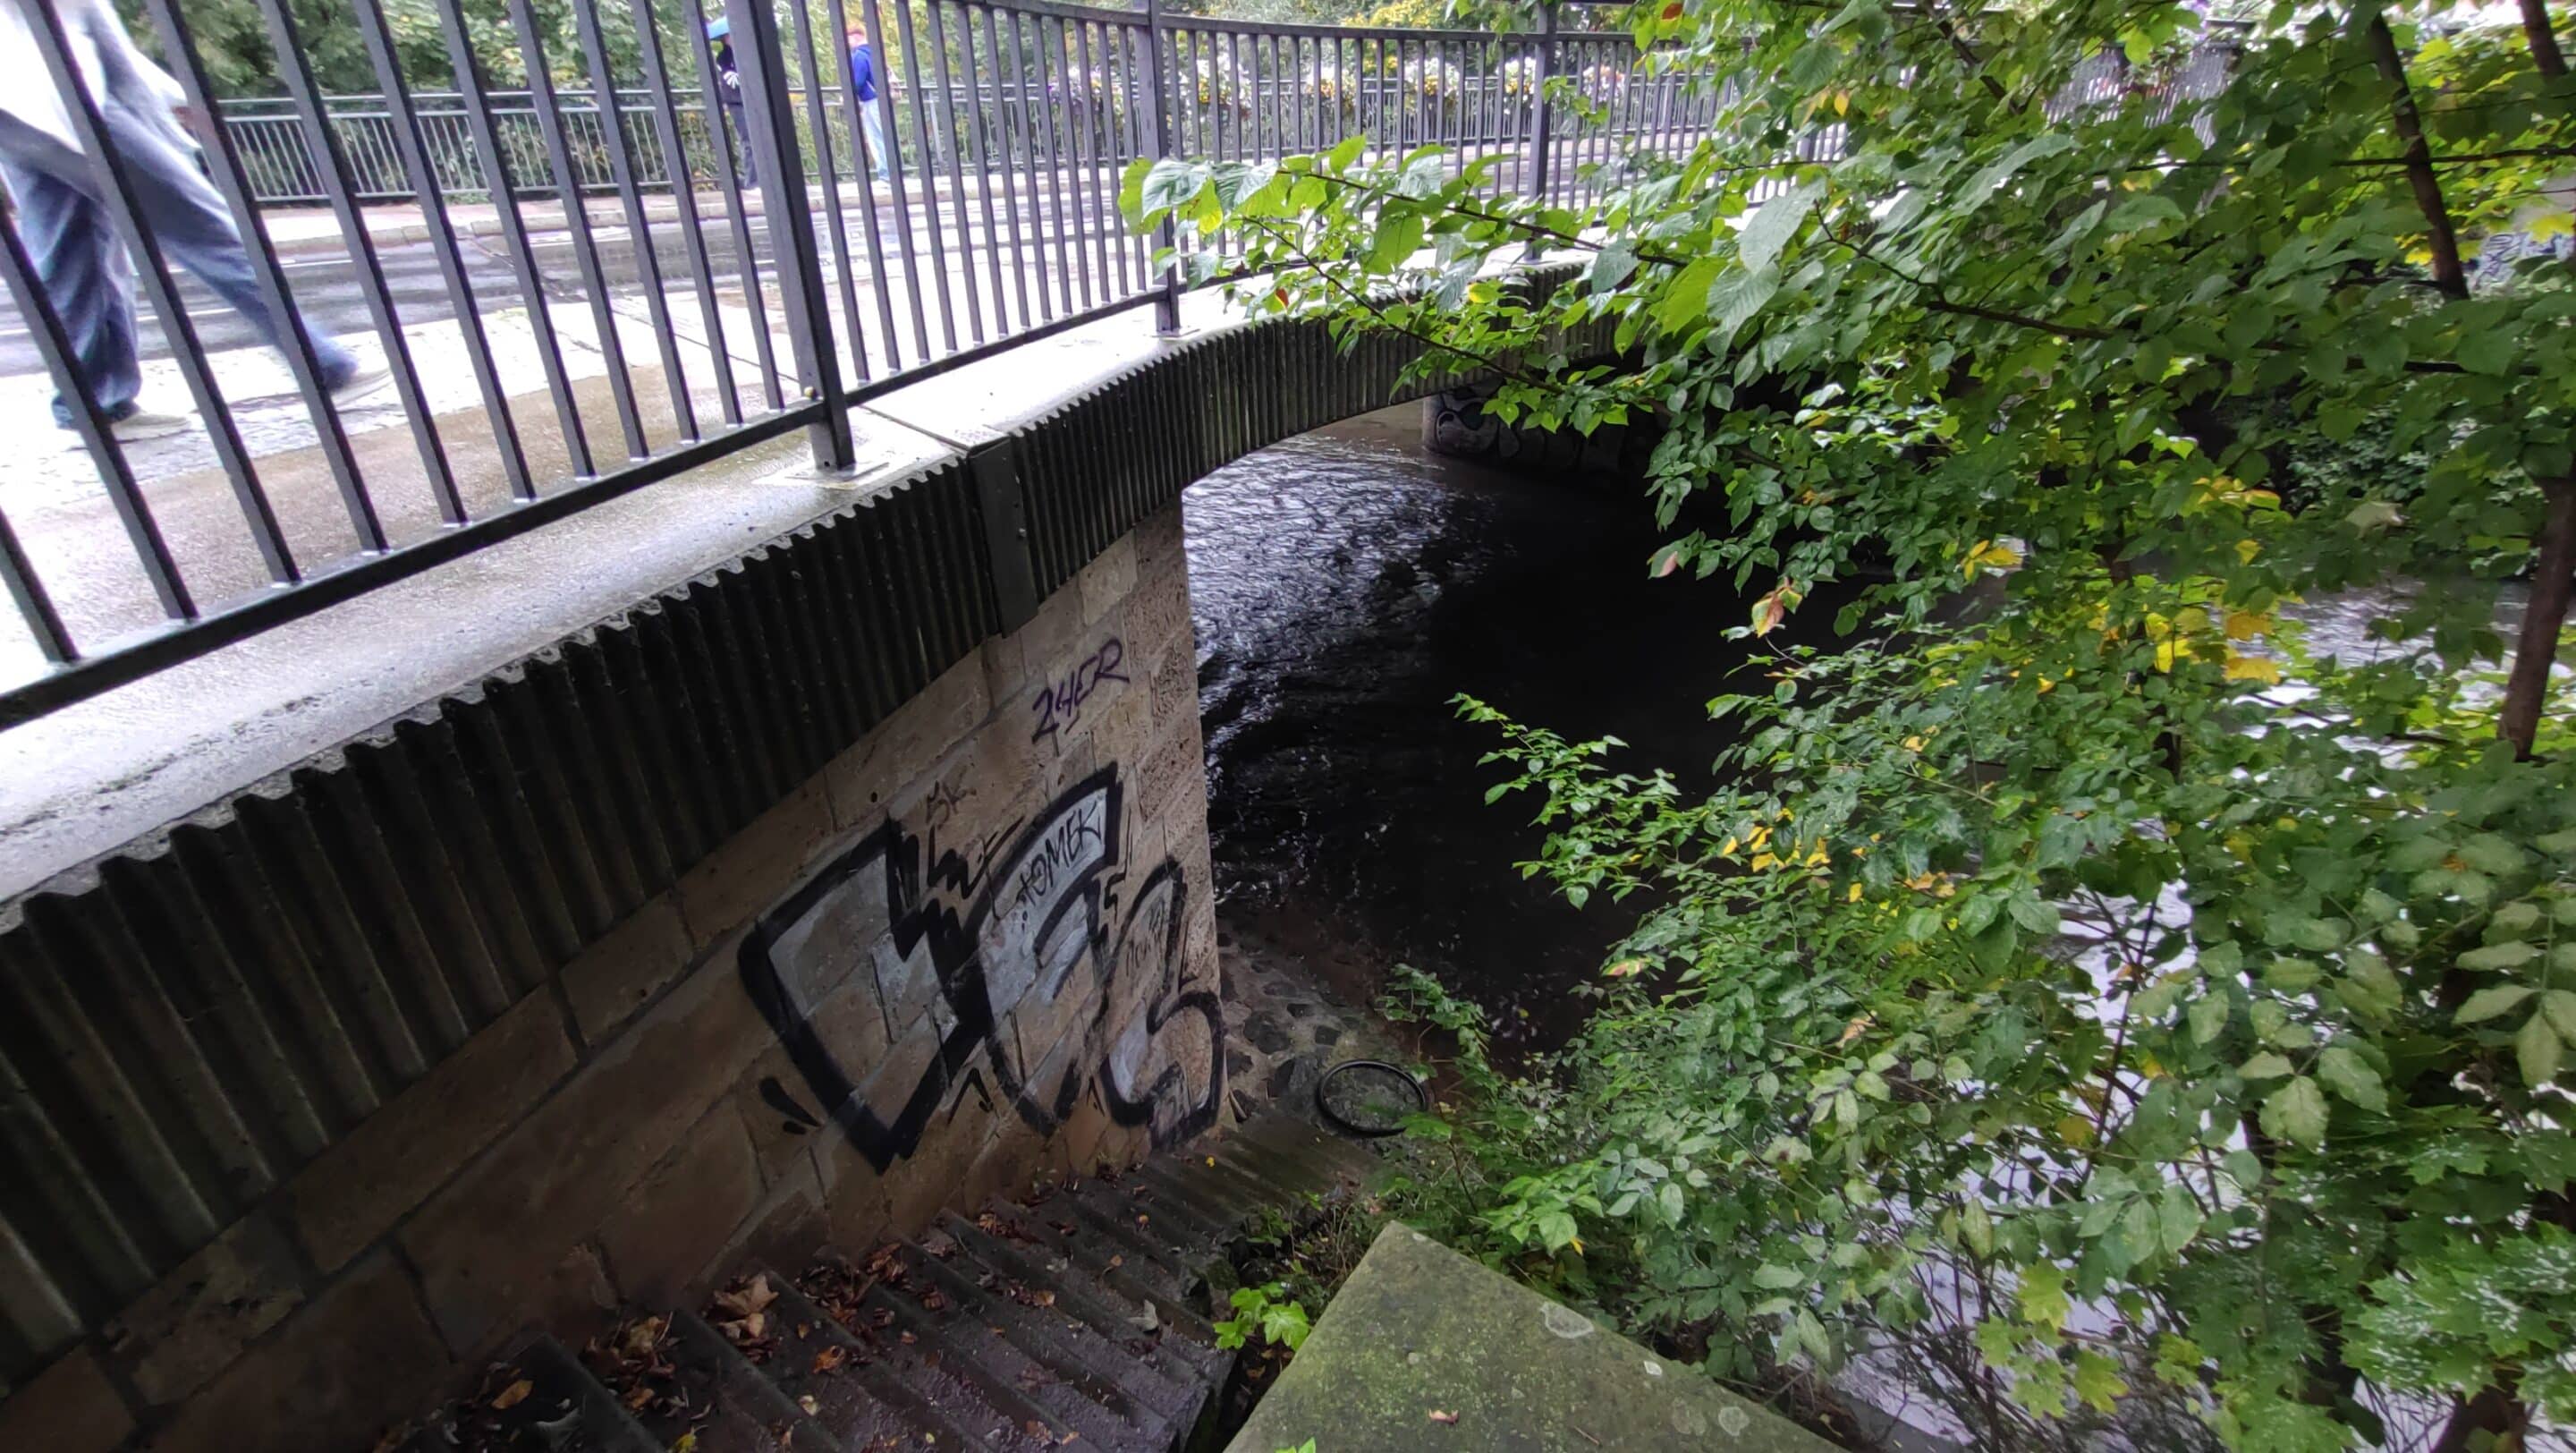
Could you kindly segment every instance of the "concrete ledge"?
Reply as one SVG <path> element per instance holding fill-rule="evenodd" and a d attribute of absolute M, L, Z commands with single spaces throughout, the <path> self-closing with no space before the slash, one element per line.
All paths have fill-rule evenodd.
<path fill-rule="evenodd" d="M 1325 1310 L 1299 1352 L 1231 1444 L 1227 1453 L 1274 1453 L 1313 1441 L 1333 1453 L 1421 1453 L 1445 1449 L 1483 1453 L 1708 1453 L 1833 1453 L 1835 1445 L 1519 1284 L 1459 1255 L 1400 1223 L 1389 1223 Z"/>

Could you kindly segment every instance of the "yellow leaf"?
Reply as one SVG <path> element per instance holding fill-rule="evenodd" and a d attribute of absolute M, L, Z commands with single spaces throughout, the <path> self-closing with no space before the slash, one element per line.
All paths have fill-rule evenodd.
<path fill-rule="evenodd" d="M 1972 579 L 1983 568 L 2010 569 L 2019 565 L 2023 559 L 2020 554 L 2009 547 L 1990 541 L 1982 541 L 1971 548 L 1963 562 L 1963 575 Z"/>
<path fill-rule="evenodd" d="M 1607 977 L 1627 977 L 1636 975 L 1644 970 L 1646 966 L 1645 960 L 1638 958 L 1630 958 L 1615 962 L 1605 968 L 1604 972 Z"/>
<path fill-rule="evenodd" d="M 1860 901 L 1864 891 L 1862 883 L 1855 881 L 1849 887 L 1847 894 L 1847 901 L 1856 903 Z"/>
<path fill-rule="evenodd" d="M 529 1396 L 533 1390 L 533 1380 L 522 1378 L 511 1383 L 491 1401 L 490 1407 L 496 1411 L 505 1411 L 515 1406 Z"/>
<path fill-rule="evenodd" d="M 1834 101 L 1835 109 L 1838 115 L 1848 115 L 1850 107 L 1850 100 L 1848 92 L 1836 91 Z"/>
<path fill-rule="evenodd" d="M 2261 553 L 2261 544 L 2253 539 L 2242 539 L 2237 543 L 2236 550 L 2241 563 L 2250 563 Z"/>
<path fill-rule="evenodd" d="M 2270 684 L 2279 684 L 2281 673 L 2277 662 L 2265 657 L 2230 655 L 2225 662 L 2225 677 L 2230 680 L 2257 680 Z"/>
<path fill-rule="evenodd" d="M 1906 750 L 1919 753 L 1926 744 L 1926 737 L 1919 735 L 1905 738 L 1902 744 Z"/>
<path fill-rule="evenodd" d="M 2155 669 L 2161 672 L 2170 672 L 2175 664 L 2176 654 L 2175 646 L 2169 639 L 2157 644 L 2155 658 Z"/>
<path fill-rule="evenodd" d="M 2238 610 L 2229 612 L 2225 620 L 2225 633 L 2230 640 L 2247 640 L 2262 634 L 2270 628 L 2270 617 L 2266 614 Z"/>

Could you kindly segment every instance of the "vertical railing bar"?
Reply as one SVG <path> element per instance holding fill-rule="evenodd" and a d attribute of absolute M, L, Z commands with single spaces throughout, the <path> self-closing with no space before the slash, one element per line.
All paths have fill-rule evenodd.
<path fill-rule="evenodd" d="M 1073 233 L 1071 251 L 1080 282 L 1083 305 L 1088 308 L 1095 301 L 1088 247 L 1088 231 L 1085 218 L 1086 198 L 1080 180 L 1081 132 L 1070 112 L 1070 76 L 1064 85 L 1051 87 L 1051 94 L 1061 104 L 1050 104 L 1050 128 L 1055 125 L 1060 111 L 1066 113 L 1062 116 L 1066 154 L 1058 158 L 1072 196 L 1071 220 Z M 1044 54 L 1053 57 L 1057 74 L 1064 75 L 1070 62 L 1063 18 L 1040 15 L 1041 32 L 1051 19 L 1056 27 L 1053 43 L 1044 46 Z"/>
<path fill-rule="evenodd" d="M 963 287 L 972 341 L 980 345 L 985 339 L 979 288 L 976 278 L 971 218 L 964 192 L 954 85 L 943 20 L 944 0 L 928 0 L 926 7 L 934 72 L 941 92 L 940 113 L 945 140 L 950 188 L 949 208 L 954 217 Z"/>
<path fill-rule="evenodd" d="M 643 459 L 650 453 L 606 282 L 588 220 L 587 209 L 542 45 L 529 0 L 507 0 L 507 7 L 528 73 L 532 104 L 575 253 L 575 259 L 587 292 L 616 412 L 630 459 Z M 261 0 L 264 5 L 279 5 L 283 0 Z"/>
<path fill-rule="evenodd" d="M 74 427 L 99 470 L 101 483 L 165 616 L 175 619 L 195 619 L 195 604 L 104 414 L 91 397 L 72 362 L 73 350 L 58 314 L 36 280 L 35 271 L 18 236 L 14 217 L 0 223 L 0 272 L 5 272 L 5 283 L 70 413 Z M 61 637 L 68 651 L 68 635 Z"/>
<path fill-rule="evenodd" d="M 958 5 L 957 30 L 964 62 L 962 68 L 969 81 L 966 99 L 969 139 L 974 154 L 979 208 L 985 225 L 987 266 L 991 284 L 996 337 L 1008 336 L 1013 332 L 1002 271 L 1003 243 L 993 203 L 994 186 L 998 180 L 1008 189 L 1007 165 L 997 176 L 993 163 L 992 133 L 999 127 L 986 124 L 982 97 L 988 87 L 978 83 L 979 75 L 997 82 L 997 73 L 980 65 L 975 46 L 977 28 L 975 6 Z M 1025 329 L 1030 323 L 1023 295 L 1020 312 L 1020 328 Z M 1013 230 L 1013 271 L 1017 273 L 1016 223 Z"/>
<path fill-rule="evenodd" d="M 1017 167 L 1011 133 L 1013 110 L 1025 110 L 1025 101 L 1016 109 L 1010 102 L 1014 91 L 1002 91 L 1004 67 L 992 6 L 979 6 L 986 50 L 991 60 L 991 75 L 997 101 L 993 129 L 999 143 L 1005 219 L 1010 233 L 1013 280 L 1023 329 L 1033 325 L 1038 317 L 1031 306 L 1027 275 L 1028 267 L 1016 180 Z M 1039 294 L 1042 303 L 1044 294 L 1043 275 L 1041 271 Z"/>
<path fill-rule="evenodd" d="M 258 222 L 249 184 L 227 131 L 218 126 L 216 137 L 205 138 L 214 153 L 210 169 L 243 236 L 264 299 L 279 324 L 282 347 L 301 396 L 311 405 L 317 438 L 345 500 L 357 481 L 357 470 L 335 412 L 320 401 L 319 363 L 299 314 L 295 313 L 283 272 Z M 273 583 L 295 583 L 301 573 L 267 494 L 254 477 L 226 470 L 237 504 Z M 214 104 L 191 34 L 166 0 L 151 0 L 165 52 L 190 104 L 201 116 L 212 117 Z"/>
<path fill-rule="evenodd" d="M 1258 153 L 1259 104 L 1257 64 L 1247 57 L 1254 40 L 1248 33 L 1228 29 L 1228 54 L 1230 59 L 1235 139 L 1234 160 L 1245 161 L 1254 158 Z"/>
<path fill-rule="evenodd" d="M 67 664 L 78 658 L 76 648 L 46 590 L 24 552 L 4 510 L 0 512 L 0 587 L 5 587 L 44 659 L 54 665 Z"/>
<path fill-rule="evenodd" d="M 102 163 L 93 169 L 113 227 L 129 254 L 206 426 L 220 462 L 228 472 L 257 486 L 250 457 L 228 412 L 191 321 L 180 302 L 156 240 L 142 224 L 142 210 L 131 185 L 118 165 L 97 100 L 80 78 L 58 15 L 50 5 L 26 6 L 29 27 L 70 120 L 78 150 Z M 383 549 L 383 534 L 363 489 L 350 490 L 344 480 L 344 493 L 362 549 Z M 164 593 L 163 604 L 172 615 L 194 614 L 183 587 L 174 595 Z M 73 374 L 62 397 L 90 403 L 87 385 Z M 178 586 L 174 568 L 168 584 Z"/>
<path fill-rule="evenodd" d="M 1102 149 L 1109 143 L 1106 118 L 1099 114 L 1104 108 L 1096 102 L 1087 109 L 1081 130 L 1085 203 L 1092 222 L 1092 241 L 1099 268 L 1101 294 L 1104 301 L 1113 300 L 1119 280 L 1113 268 L 1111 240 L 1112 220 L 1102 206 L 1100 179 Z M 1090 77 L 1102 68 L 1094 58 L 1094 23 L 1076 19 L 1074 29 L 1084 96 L 1089 97 Z"/>
<path fill-rule="evenodd" d="M 1028 162 L 1031 229 L 1037 234 L 1037 297 L 1041 312 L 1051 321 L 1060 311 L 1047 291 L 1047 260 L 1052 255 L 1061 274 L 1065 266 L 1061 245 L 1063 230 L 1060 189 L 1055 185 L 1050 144 L 1044 195 L 1041 191 L 1038 127 L 1023 58 L 1027 46 L 1018 11 L 1005 12 L 1002 27 L 1010 36 L 1008 73 L 1021 129 L 1022 151 Z M 1072 311 L 1069 281 L 1060 288 L 1064 312 Z M 1047 231 L 1051 215 L 1054 233 Z M 1054 201 L 1051 214 L 1047 199 Z"/>
<path fill-rule="evenodd" d="M 737 54 L 745 95 L 744 116 L 752 147 L 761 158 L 765 211 L 790 344 L 804 398 L 825 406 L 806 430 L 816 468 L 838 472 L 851 468 L 854 457 L 850 421 L 830 327 L 828 287 L 821 273 L 784 61 L 772 0 L 731 0 L 727 7 L 733 30 L 750 42 Z"/>
<path fill-rule="evenodd" d="M 392 305 L 389 285 L 373 242 L 350 191 L 345 160 L 336 134 L 324 118 L 322 97 L 308 61 L 306 44 L 281 0 L 259 0 L 280 69 L 301 120 L 334 217 L 343 230 L 368 314 L 385 346 L 387 362 L 434 500 L 446 524 L 463 524 L 467 515 L 399 319 Z M 318 439 L 336 478 L 344 476 L 344 488 L 366 498 L 366 487 L 321 379 L 318 358 L 285 287 L 282 270 L 277 272 L 270 307 L 286 309 L 278 321 L 283 335 L 300 341 L 287 349 L 291 370 L 315 419 Z M 246 250 L 261 254 L 263 285 L 276 264 L 256 219 L 243 211 Z M 181 43 L 184 32 L 166 34 L 169 44 Z"/>
<path fill-rule="evenodd" d="M 661 44 L 653 0 L 634 0 L 639 58 L 647 88 L 654 99 L 652 119 L 664 157 L 664 167 L 671 194 L 719 392 L 719 411 L 727 426 L 742 424 L 743 414 L 697 200 L 693 166 L 687 150 Z"/>
<path fill-rule="evenodd" d="M 805 90 L 808 121 L 813 134 L 828 234 L 833 248 L 855 377 L 863 382 L 871 377 L 856 289 L 855 262 L 850 249 L 847 222 L 840 199 L 839 180 L 824 74 L 807 5 L 800 3 L 790 6 L 808 85 Z M 849 138 L 851 154 L 858 159 L 852 180 L 873 212 L 862 137 L 855 128 Z M 844 94 L 852 91 L 845 27 L 834 32 L 835 71 Z M 837 343 L 827 325 L 823 346 L 836 349 Z"/>
<path fill-rule="evenodd" d="M 901 118 L 895 104 L 895 72 L 880 11 L 880 0 L 863 0 L 874 60 L 880 73 L 876 79 L 881 132 L 887 139 L 889 182 L 900 259 L 919 357 L 926 362 L 933 353 L 924 308 L 924 291 L 914 243 L 902 144 Z M 890 326 L 888 337 L 892 367 L 899 372 L 900 361 L 893 348 L 894 335 Z M 934 185 L 930 198 L 935 220 L 936 198 Z M 925 179 L 929 176 L 926 148 L 923 161 Z M 872 190 L 869 209 L 873 218 L 874 207 Z M 897 0 L 900 11 L 909 0 Z M 907 76 L 912 75 L 907 54 Z"/>
<path fill-rule="evenodd" d="M 1142 75 L 1145 127 L 1140 140 L 1147 157 L 1159 163 L 1171 153 L 1173 129 L 1169 110 L 1174 83 L 1166 66 L 1168 32 L 1164 26 L 1161 0 L 1146 0 L 1146 65 Z M 1178 257 L 1163 265 L 1160 278 L 1154 280 L 1150 254 L 1147 273 L 1156 290 L 1155 314 L 1157 335 L 1172 336 L 1180 332 Z M 1174 247 L 1177 231 L 1168 217 L 1156 226 L 1150 245 L 1157 251 Z"/>
<path fill-rule="evenodd" d="M 520 211 L 504 146 L 464 23 L 459 0 L 434 0 L 471 135 L 480 156 L 485 190 L 491 196 L 530 323 L 573 473 L 586 478 L 596 472 L 562 358 L 547 299 Z"/>
<path fill-rule="evenodd" d="M 750 232 L 748 210 L 735 159 L 735 146 L 724 120 L 713 49 L 707 34 L 702 0 L 683 0 L 683 9 L 690 19 L 688 30 L 702 94 L 702 117 L 708 139 L 711 160 L 726 207 L 728 227 L 736 250 L 736 266 L 750 322 L 755 359 L 761 375 L 762 396 L 769 410 L 782 409 L 784 402 L 766 302 Z M 764 217 L 764 224 L 774 232 L 774 224 Z"/>
<path fill-rule="evenodd" d="M 666 378 L 666 387 L 680 439 L 692 442 L 700 437 L 694 406 L 669 307 L 652 230 L 640 192 L 595 6 L 586 0 L 573 4 L 577 38 L 593 83 L 593 102 L 602 125 L 612 183 L 621 203 Z M 577 197 L 571 204 L 587 211 Z"/>
<path fill-rule="evenodd" d="M 929 122 L 917 42 L 908 0 L 898 0 L 895 5 L 896 23 L 905 60 L 905 73 L 915 82 L 909 88 L 915 135 L 920 147 L 924 194 L 928 204 L 927 231 L 934 290 L 939 305 L 941 334 L 946 350 L 953 352 L 959 348 L 936 181 L 938 158 Z M 913 275 L 918 308 L 918 273 Z M 873 11 L 877 0 L 867 0 Z"/>
<path fill-rule="evenodd" d="M 1128 69 L 1128 34 L 1125 26 L 1100 26 L 1100 88 L 1105 94 L 1099 104 L 1110 133 L 1110 164 L 1103 180 L 1111 216 L 1119 222 L 1113 231 L 1118 239 L 1118 286 L 1134 295 L 1145 289 L 1136 267 L 1136 235 L 1118 212 L 1118 180 L 1133 152 L 1133 131 L 1136 127 L 1136 72 Z"/>
<path fill-rule="evenodd" d="M 1028 29 L 1034 34 L 1037 65 L 1034 100 L 1044 124 L 1041 129 L 1033 119 L 1031 148 L 1034 157 L 1039 130 L 1043 130 L 1047 158 L 1045 170 L 1052 234 L 1048 239 L 1048 250 L 1053 254 L 1063 312 L 1070 315 L 1075 309 L 1068 221 L 1064 208 L 1062 166 L 1054 115 L 1054 94 L 1045 59 L 1047 39 L 1044 16 L 1028 16 Z M 1014 11 L 1010 20 L 1015 33 L 1023 23 L 1021 13 Z M 1015 37 L 1015 51 L 1029 50 L 1024 37 Z"/>

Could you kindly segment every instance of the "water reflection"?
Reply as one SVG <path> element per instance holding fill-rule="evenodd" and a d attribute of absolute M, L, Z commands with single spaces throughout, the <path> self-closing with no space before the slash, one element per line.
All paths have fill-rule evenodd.
<path fill-rule="evenodd" d="M 1477 764 L 1495 737 L 1456 720 L 1448 699 L 1462 690 L 1577 738 L 1613 733 L 1634 745 L 1613 761 L 1701 775 L 1726 739 L 1702 711 L 1747 654 L 1722 633 L 1745 618 L 1746 600 L 1722 583 L 1646 579 L 1644 563 L 1661 538 L 1639 493 L 1524 480 L 1428 455 L 1418 448 L 1419 411 L 1407 406 L 1297 439 L 1239 462 L 1191 488 L 1185 499 L 1218 890 L 1226 914 L 1303 954 L 1349 991 L 1368 993 L 1386 962 L 1413 962 L 1474 995 L 1500 1017 L 1506 1045 L 1535 1048 L 1559 1041 L 1580 1017 L 1567 990 L 1590 979 L 1633 913 L 1605 904 L 1575 911 L 1516 870 L 1540 843 L 1527 806 L 1483 804 L 1497 769 Z"/>

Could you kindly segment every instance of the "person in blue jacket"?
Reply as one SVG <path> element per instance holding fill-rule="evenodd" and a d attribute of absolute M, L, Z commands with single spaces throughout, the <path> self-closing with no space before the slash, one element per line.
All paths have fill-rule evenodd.
<path fill-rule="evenodd" d="M 739 183 L 746 190 L 757 186 L 756 160 L 744 115 L 744 99 L 735 58 L 729 42 L 730 18 L 720 17 L 706 23 L 706 35 L 715 46 L 713 57 L 716 69 L 718 95 L 737 141 L 740 158 Z"/>
<path fill-rule="evenodd" d="M 875 180 L 886 181 L 890 178 L 889 151 L 879 100 L 874 59 L 868 31 L 863 23 L 853 22 L 845 33 L 852 93 L 858 104 L 868 156 Z"/>

